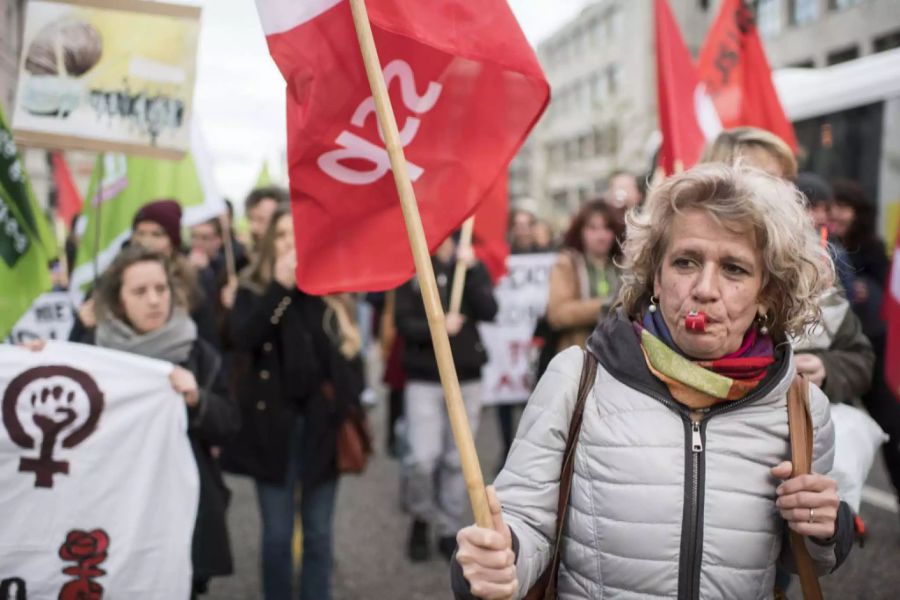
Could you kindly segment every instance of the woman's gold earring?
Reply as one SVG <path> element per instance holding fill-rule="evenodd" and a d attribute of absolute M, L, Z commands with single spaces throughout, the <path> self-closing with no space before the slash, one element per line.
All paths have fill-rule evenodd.
<path fill-rule="evenodd" d="M 658 305 L 658 297 L 654 296 L 651 296 L 650 300 L 650 304 L 648 308 L 649 312 L 654 313 L 656 313 L 658 308 L 657 303 Z"/>

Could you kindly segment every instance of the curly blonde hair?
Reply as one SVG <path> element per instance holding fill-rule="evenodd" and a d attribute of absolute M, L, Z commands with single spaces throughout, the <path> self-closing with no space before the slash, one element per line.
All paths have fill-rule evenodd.
<path fill-rule="evenodd" d="M 669 178 L 653 189 L 643 207 L 629 212 L 626 218 L 626 238 L 623 249 L 623 281 L 618 301 L 630 317 L 639 319 L 653 294 L 654 281 L 669 243 L 669 234 L 674 216 L 689 210 L 702 210 L 723 226 L 736 232 L 753 231 L 763 267 L 763 278 L 760 296 L 769 305 L 768 326 L 775 338 L 782 339 L 787 335 L 801 335 L 805 328 L 818 322 L 821 316 L 817 300 L 834 278 L 833 262 L 814 230 L 805 211 L 805 198 L 793 185 L 753 168 L 712 163 L 699 165 L 681 174 Z"/>

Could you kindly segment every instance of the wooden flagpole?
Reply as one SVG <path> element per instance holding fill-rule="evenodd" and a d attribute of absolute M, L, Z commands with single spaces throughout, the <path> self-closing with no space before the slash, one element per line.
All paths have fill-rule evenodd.
<path fill-rule="evenodd" d="M 459 313 L 460 311 L 467 269 L 467 265 L 463 262 L 457 259 L 455 268 L 448 313 Z M 475 218 L 474 215 L 466 220 L 462 226 L 459 244 L 459 248 L 471 248 L 472 244 L 472 238 Z"/>
<path fill-rule="evenodd" d="M 428 321 L 451 426 L 460 455 L 462 469 L 477 526 L 492 529 L 492 519 L 484 486 L 484 482 L 462 397 L 445 324 L 445 317 L 440 300 L 422 223 L 399 136 L 397 124 L 387 91 L 364 0 L 350 0 L 354 23 L 368 79 L 376 107 L 378 121 L 384 134 L 385 146 L 388 153 L 406 225 Z"/>

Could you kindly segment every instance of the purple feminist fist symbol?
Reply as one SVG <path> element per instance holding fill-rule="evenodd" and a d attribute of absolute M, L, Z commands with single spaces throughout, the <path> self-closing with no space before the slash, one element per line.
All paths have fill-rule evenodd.
<path fill-rule="evenodd" d="M 11 381 L 3 395 L 2 406 L 3 423 L 12 441 L 24 449 L 33 449 L 39 436 L 40 442 L 38 457 L 24 457 L 20 459 L 19 471 L 35 473 L 35 487 L 52 487 L 54 474 L 69 474 L 69 461 L 54 459 L 58 441 L 63 449 L 73 448 L 89 436 L 95 429 L 104 405 L 103 395 L 96 383 L 87 373 L 67 366 L 43 366 L 29 369 L 20 374 Z M 34 427 L 25 427 L 29 417 Z"/>

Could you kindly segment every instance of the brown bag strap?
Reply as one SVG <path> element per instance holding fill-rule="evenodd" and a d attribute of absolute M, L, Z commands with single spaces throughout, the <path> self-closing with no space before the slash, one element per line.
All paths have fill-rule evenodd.
<path fill-rule="evenodd" d="M 805 376 L 798 374 L 792 383 L 787 396 L 787 402 L 792 468 L 792 477 L 811 473 L 812 465 L 813 430 L 809 404 L 809 384 Z M 804 600 L 822 600 L 823 596 L 815 570 L 803 536 L 792 530 L 789 532 L 791 546 L 802 589 Z"/>
<path fill-rule="evenodd" d="M 561 469 L 557 511 L 557 522 L 554 549 L 549 571 L 549 580 L 543 597 L 548 600 L 557 600 L 556 587 L 561 555 L 562 534 L 567 513 L 574 472 L 574 461 L 575 451 L 582 423 L 585 404 L 596 377 L 597 367 L 597 361 L 589 351 L 583 350 L 583 364 L 576 401 L 570 423 Z"/>

